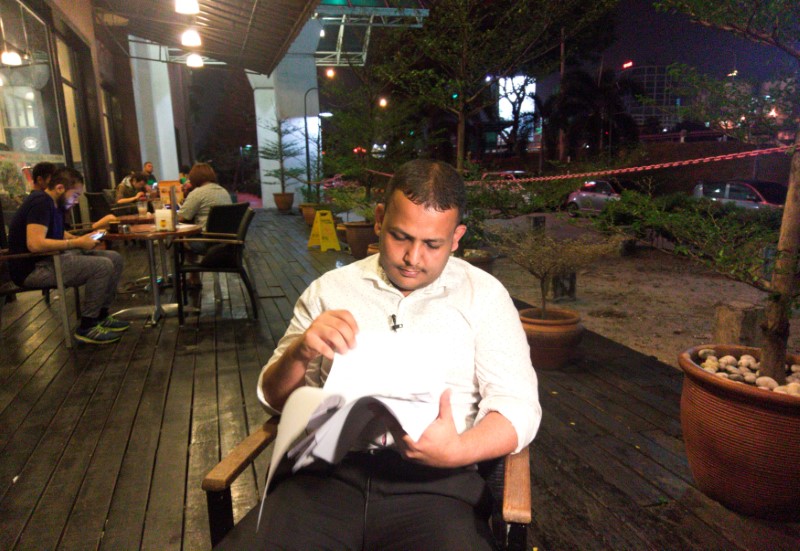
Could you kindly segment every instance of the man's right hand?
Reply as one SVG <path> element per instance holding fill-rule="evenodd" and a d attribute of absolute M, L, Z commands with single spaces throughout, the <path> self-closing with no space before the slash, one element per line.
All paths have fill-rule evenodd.
<path fill-rule="evenodd" d="M 86 234 L 79 237 L 70 240 L 70 244 L 72 248 L 76 248 L 84 250 L 90 250 L 94 249 L 97 245 L 98 241 L 91 238 L 91 234 Z"/>
<path fill-rule="evenodd" d="M 356 346 L 356 335 L 358 331 L 358 326 L 355 319 L 348 310 L 333 310 L 324 312 L 312 322 L 299 341 L 296 351 L 306 363 L 320 356 L 332 360 L 335 353 L 343 354 Z"/>

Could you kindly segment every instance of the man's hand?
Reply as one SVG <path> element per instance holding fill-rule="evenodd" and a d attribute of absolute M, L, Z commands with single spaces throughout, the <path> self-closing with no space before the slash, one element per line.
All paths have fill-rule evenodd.
<path fill-rule="evenodd" d="M 472 462 L 464 459 L 463 442 L 461 437 L 457 432 L 453 417 L 450 398 L 451 390 L 447 389 L 441 395 L 439 405 L 439 414 L 416 442 L 404 433 L 399 439 L 398 434 L 393 431 L 399 452 L 407 459 L 433 467 L 449 468 L 463 466 Z"/>
<path fill-rule="evenodd" d="M 99 229 L 108 227 L 110 223 L 115 222 L 119 222 L 119 220 L 114 214 L 110 214 L 105 216 L 96 222 L 92 223 L 92 229 Z"/>
<path fill-rule="evenodd" d="M 93 250 L 97 245 L 99 241 L 92 239 L 91 234 L 87 234 L 76 238 L 69 240 L 70 245 L 72 248 L 76 248 L 84 250 Z"/>
<path fill-rule="evenodd" d="M 355 319 L 349 311 L 343 310 L 333 310 L 324 312 L 313 321 L 300 340 L 296 351 L 306 363 L 322 355 L 331 361 L 335 353 L 345 353 L 356 346 L 356 335 L 359 330 Z"/>

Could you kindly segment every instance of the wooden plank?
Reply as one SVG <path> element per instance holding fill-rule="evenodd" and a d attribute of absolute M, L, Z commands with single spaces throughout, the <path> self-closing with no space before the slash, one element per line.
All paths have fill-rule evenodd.
<path fill-rule="evenodd" d="M 154 461 L 159 442 L 159 433 L 153 428 L 161 426 L 177 334 L 176 324 L 172 324 L 167 321 L 151 330 L 158 333 L 158 342 L 153 348 L 153 355 L 146 382 L 121 468 L 107 520 L 105 533 L 100 548 L 112 550 L 127 548 L 139 548 L 147 505 L 152 489 L 151 485 Z"/>

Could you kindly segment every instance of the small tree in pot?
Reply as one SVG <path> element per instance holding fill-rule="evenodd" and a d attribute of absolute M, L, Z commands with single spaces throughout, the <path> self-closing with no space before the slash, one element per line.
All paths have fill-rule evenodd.
<path fill-rule="evenodd" d="M 569 309 L 548 307 L 547 296 L 553 278 L 568 274 L 591 264 L 601 257 L 618 251 L 622 237 L 590 236 L 565 239 L 557 239 L 547 234 L 543 228 L 521 228 L 516 226 L 493 227 L 485 232 L 486 239 L 499 252 L 526 270 L 539 282 L 540 298 L 540 307 L 521 310 L 520 315 L 531 349 L 531 360 L 536 369 L 555 369 L 561 367 L 569 358 L 582 337 L 583 330 L 578 313 Z"/>
<path fill-rule="evenodd" d="M 268 130 L 275 134 L 275 139 L 268 139 L 259 149 L 259 156 L 264 159 L 278 162 L 277 168 L 265 170 L 263 175 L 277 179 L 280 185 L 281 192 L 272 194 L 279 212 L 290 212 L 293 202 L 293 193 L 287 192 L 291 179 L 301 183 L 301 177 L 305 171 L 304 166 L 288 166 L 289 162 L 300 157 L 304 151 L 298 142 L 294 142 L 290 139 L 291 135 L 296 134 L 299 130 L 279 119 L 275 125 L 267 126 Z"/>

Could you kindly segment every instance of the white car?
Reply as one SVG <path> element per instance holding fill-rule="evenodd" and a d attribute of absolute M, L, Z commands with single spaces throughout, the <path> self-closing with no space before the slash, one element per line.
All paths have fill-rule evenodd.
<path fill-rule="evenodd" d="M 592 180 L 584 182 L 581 188 L 569 194 L 564 204 L 564 207 L 570 216 L 577 216 L 579 212 L 600 212 L 608 201 L 620 200 L 622 189 L 618 182 L 609 180 Z"/>

